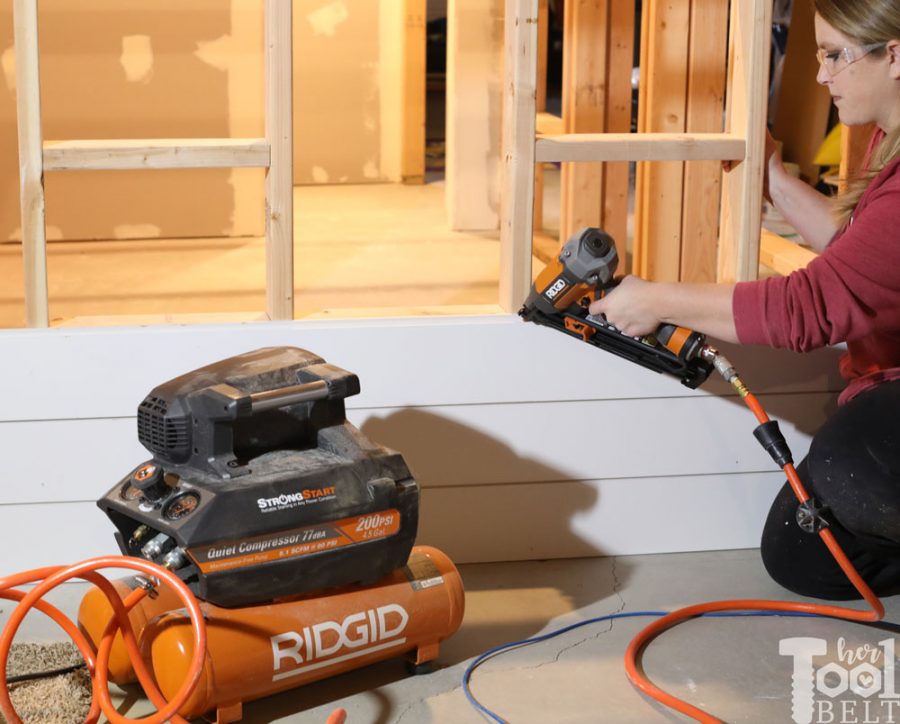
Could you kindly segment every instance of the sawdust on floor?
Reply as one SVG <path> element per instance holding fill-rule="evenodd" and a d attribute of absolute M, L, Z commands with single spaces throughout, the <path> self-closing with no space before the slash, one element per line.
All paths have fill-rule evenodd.
<path fill-rule="evenodd" d="M 90 675 L 84 667 L 68 673 L 10 684 L 10 695 L 14 708 L 25 724 L 78 724 L 84 721 L 89 711 L 92 697 Z M 10 652 L 6 674 L 10 677 L 58 670 L 84 663 L 81 656 L 74 644 L 66 642 L 45 643 L 29 643 L 14 644 Z M 0 713 L 0 722 L 6 722 L 5 718 Z"/>

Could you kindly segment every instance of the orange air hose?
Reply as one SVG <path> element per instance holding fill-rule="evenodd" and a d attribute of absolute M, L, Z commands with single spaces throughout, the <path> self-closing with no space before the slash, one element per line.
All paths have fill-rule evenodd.
<path fill-rule="evenodd" d="M 710 602 L 681 608 L 655 621 L 640 631 L 631 642 L 625 654 L 625 667 L 628 678 L 639 690 L 667 706 L 705 724 L 721 723 L 720 719 L 660 689 L 650 682 L 639 668 L 638 659 L 644 647 L 661 632 L 685 620 L 711 612 L 726 611 L 777 611 L 791 613 L 807 613 L 860 622 L 878 622 L 884 615 L 884 608 L 881 602 L 859 574 L 842 550 L 827 526 L 817 532 L 845 574 L 872 610 L 861 610 L 822 604 L 784 602 L 765 600 L 744 599 Z M 754 395 L 750 393 L 725 360 L 726 371 L 717 365 L 725 378 L 734 385 L 761 425 L 769 422 L 768 416 Z M 801 504 L 807 502 L 809 497 L 792 463 L 788 462 L 782 467 L 793 490 Z M 734 373 L 729 377 L 725 371 Z"/>
<path fill-rule="evenodd" d="M 0 671 L 5 672 L 11 646 L 22 620 L 33 607 L 49 616 L 66 631 L 81 653 L 92 675 L 93 700 L 86 722 L 97 722 L 101 711 L 112 724 L 127 724 L 134 721 L 157 724 L 169 721 L 186 724 L 186 720 L 177 716 L 177 711 L 187 700 L 200 678 L 206 655 L 206 632 L 199 604 L 188 588 L 174 573 L 147 560 L 118 556 L 104 556 L 70 566 L 41 568 L 0 579 L 0 597 L 19 601 L 0 637 Z M 144 589 L 136 589 L 123 601 L 108 580 L 96 572 L 106 568 L 131 569 L 160 580 L 175 590 L 190 614 L 193 633 L 193 651 L 188 677 L 170 702 L 164 700 L 143 660 L 127 614 L 148 592 Z M 73 578 L 80 578 L 96 585 L 108 598 L 114 614 L 102 636 L 95 656 L 88 640 L 69 619 L 57 609 L 41 600 L 51 589 Z M 108 660 L 114 637 L 120 629 L 136 674 L 146 694 L 158 709 L 156 713 L 138 721 L 120 715 L 111 701 L 108 689 Z M 5 676 L 0 681 L 0 710 L 11 724 L 22 724 L 12 705 Z M 13 587 L 38 583 L 28 594 Z"/>
<path fill-rule="evenodd" d="M 34 608 L 48 616 L 62 628 L 79 650 L 92 676 L 92 704 L 85 722 L 91 724 L 99 720 L 101 711 L 112 724 L 129 724 L 136 721 L 145 724 L 162 724 L 166 722 L 189 723 L 176 713 L 190 696 L 199 681 L 206 658 L 206 629 L 199 603 L 185 584 L 171 571 L 144 559 L 118 556 L 107 556 L 88 560 L 72 566 L 59 566 L 36 569 L 0 579 L 0 599 L 19 601 L 0 636 L 0 671 L 5 673 L 0 679 L 0 711 L 10 724 L 22 724 L 11 702 L 5 672 L 13 640 L 25 616 Z M 137 588 L 123 600 L 109 581 L 96 571 L 106 568 L 131 569 L 143 573 L 169 585 L 178 595 L 190 614 L 193 634 L 193 653 L 187 677 L 173 699 L 167 703 L 159 690 L 142 656 L 127 613 L 150 592 L 144 588 Z M 58 609 L 42 599 L 51 589 L 73 578 L 80 578 L 97 586 L 107 597 L 114 613 L 103 633 L 96 654 L 90 643 L 74 623 Z M 114 638 L 120 630 L 137 677 L 147 696 L 158 709 L 156 713 L 141 719 L 131 719 L 119 714 L 108 693 L 108 661 Z M 330 714 L 325 724 L 344 724 L 347 712 L 340 707 Z M 33 583 L 39 584 L 28 593 L 14 588 Z"/>

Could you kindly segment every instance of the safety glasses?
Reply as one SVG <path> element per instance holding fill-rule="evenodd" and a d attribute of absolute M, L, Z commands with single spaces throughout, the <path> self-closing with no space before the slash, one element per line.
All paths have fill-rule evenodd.
<path fill-rule="evenodd" d="M 825 69 L 829 76 L 833 77 L 851 65 L 877 49 L 885 47 L 886 42 L 880 42 L 859 46 L 827 50 L 822 48 L 817 50 L 816 56 L 819 62 Z"/>

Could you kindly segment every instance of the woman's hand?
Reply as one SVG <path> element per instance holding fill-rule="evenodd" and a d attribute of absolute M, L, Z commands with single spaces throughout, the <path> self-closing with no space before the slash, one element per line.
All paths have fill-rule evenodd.
<path fill-rule="evenodd" d="M 782 157 L 778 142 L 773 137 L 766 126 L 765 133 L 763 193 L 765 199 L 771 203 L 773 202 L 770 190 L 770 179 L 774 176 L 777 178 L 782 175 L 788 175 L 784 168 Z M 722 167 L 725 172 L 730 172 L 739 162 L 726 160 L 722 162 Z"/>
<path fill-rule="evenodd" d="M 626 276 L 620 282 L 618 286 L 607 292 L 603 298 L 590 304 L 590 313 L 594 315 L 604 315 L 608 322 L 629 336 L 641 336 L 655 332 L 662 320 L 656 307 L 657 300 L 653 283 L 634 276 Z"/>
<path fill-rule="evenodd" d="M 788 174 L 784 167 L 781 152 L 778 143 L 772 136 L 767 127 L 766 132 L 764 156 L 764 168 L 763 191 L 764 198 L 771 203 L 773 203 L 771 188 L 773 178 L 779 180 Z"/>

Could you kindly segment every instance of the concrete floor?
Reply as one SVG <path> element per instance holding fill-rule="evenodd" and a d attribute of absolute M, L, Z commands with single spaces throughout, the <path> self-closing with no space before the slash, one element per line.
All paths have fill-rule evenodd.
<path fill-rule="evenodd" d="M 703 601 L 748 597 L 798 600 L 767 579 L 756 550 L 461 566 L 466 589 L 466 614 L 460 631 L 443 644 L 436 672 L 409 677 L 402 659 L 390 660 L 246 705 L 244 722 L 323 722 L 336 705 L 347 708 L 349 724 L 461 723 L 485 721 L 466 701 L 460 680 L 469 661 L 493 646 L 545 633 L 572 623 L 621 611 L 666 610 Z M 695 619 L 661 635 L 644 656 L 644 669 L 656 684 L 729 722 L 765 723 L 791 722 L 793 658 L 779 654 L 779 640 L 794 637 L 822 638 L 828 653 L 815 659 L 816 667 L 835 660 L 841 638 L 845 657 L 863 645 L 880 652 L 879 643 L 896 638 L 898 632 L 824 618 Z M 629 641 L 651 618 L 633 618 L 589 625 L 541 643 L 507 652 L 483 664 L 472 676 L 472 690 L 481 703 L 509 722 L 613 722 L 617 724 L 684 721 L 641 696 L 626 679 L 621 660 Z M 900 720 L 900 701 L 872 695 L 868 700 L 849 692 L 831 698 L 814 692 L 815 717 L 809 721 L 878 724 Z M 51 626 L 35 614 L 16 640 L 38 641 L 58 638 Z M 136 691 L 125 692 L 123 706 L 131 717 L 151 711 Z M 73 610 L 82 592 L 73 584 L 55 599 L 64 609 Z M 900 597 L 886 600 L 887 620 L 900 620 Z M 877 673 L 878 693 L 888 693 L 888 677 Z M 11 605 L 0 601 L 0 623 L 4 622 Z M 875 664 L 880 673 L 885 662 L 882 656 Z"/>

